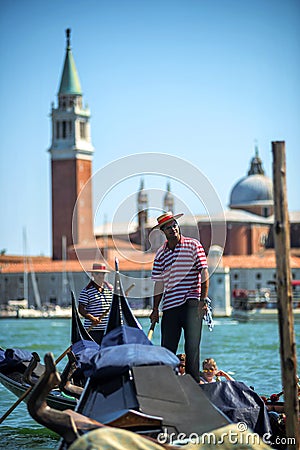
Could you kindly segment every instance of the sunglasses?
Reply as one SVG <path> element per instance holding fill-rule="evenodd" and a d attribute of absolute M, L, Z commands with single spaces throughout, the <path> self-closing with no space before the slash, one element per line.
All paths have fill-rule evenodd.
<path fill-rule="evenodd" d="M 217 369 L 215 368 L 211 368 L 207 369 L 203 369 L 203 372 L 213 372 Z"/>
<path fill-rule="evenodd" d="M 175 228 L 179 227 L 178 226 L 178 223 L 177 222 L 173 222 L 171 225 L 165 226 L 161 228 L 163 232 L 164 231 L 169 230 Z"/>

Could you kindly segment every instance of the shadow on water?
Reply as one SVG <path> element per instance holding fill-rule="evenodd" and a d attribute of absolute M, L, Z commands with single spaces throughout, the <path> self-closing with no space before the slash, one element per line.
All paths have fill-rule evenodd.
<path fill-rule="evenodd" d="M 42 427 L 38 428 L 28 428 L 24 427 L 13 428 L 3 425 L 1 427 L 1 434 L 0 449 L 7 449 L 11 450 L 14 449 L 23 450 L 27 449 L 35 450 L 56 449 L 59 440 L 59 436 L 47 429 Z"/>

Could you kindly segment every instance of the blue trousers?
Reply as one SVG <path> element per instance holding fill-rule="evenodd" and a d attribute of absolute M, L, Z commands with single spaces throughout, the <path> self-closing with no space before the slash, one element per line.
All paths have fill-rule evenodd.
<path fill-rule="evenodd" d="M 188 299 L 185 304 L 167 310 L 163 312 L 161 324 L 161 345 L 176 354 L 182 330 L 184 331 L 184 345 L 186 357 L 186 373 L 190 374 L 199 384 L 200 378 L 199 372 L 200 356 L 200 344 L 202 331 L 203 311 L 199 314 L 198 311 L 198 299 Z"/>

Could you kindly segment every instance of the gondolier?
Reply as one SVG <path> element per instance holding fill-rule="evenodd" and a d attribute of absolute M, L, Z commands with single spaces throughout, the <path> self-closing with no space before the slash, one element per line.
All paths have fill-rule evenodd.
<path fill-rule="evenodd" d="M 157 217 L 158 224 L 152 229 L 159 228 L 165 234 L 166 242 L 160 247 L 155 256 L 152 273 L 152 278 L 155 282 L 154 287 L 154 297 L 153 310 L 150 316 L 151 323 L 159 321 L 159 306 L 161 301 L 163 314 L 161 326 L 161 345 L 176 353 L 182 329 L 184 330 L 186 362 L 186 371 L 199 383 L 199 371 L 200 345 L 203 317 L 207 309 L 206 301 L 208 296 L 209 280 L 207 261 L 203 247 L 199 241 L 182 235 L 176 219 L 180 218 L 183 214 L 174 215 L 169 212 Z"/>
<path fill-rule="evenodd" d="M 85 318 L 84 323 L 84 327 L 89 330 L 90 336 L 100 345 L 105 331 L 108 319 L 108 315 L 112 300 L 113 289 L 112 285 L 105 281 L 105 276 L 109 271 L 104 264 L 94 263 L 92 268 L 90 271 L 92 278 L 88 285 L 81 291 L 79 298 L 79 313 Z"/>

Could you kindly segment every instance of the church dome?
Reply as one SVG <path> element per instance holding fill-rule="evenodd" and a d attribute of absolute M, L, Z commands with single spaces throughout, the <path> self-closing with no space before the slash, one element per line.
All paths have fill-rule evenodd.
<path fill-rule="evenodd" d="M 238 181 L 234 186 L 231 192 L 230 199 L 230 208 L 235 209 L 243 209 L 261 215 L 267 215 L 271 214 L 273 205 L 273 184 L 271 179 L 265 175 L 261 160 L 258 155 L 258 151 L 256 148 L 255 156 L 251 161 L 251 165 L 247 175 Z"/>
<path fill-rule="evenodd" d="M 230 200 L 230 207 L 245 206 L 249 204 L 262 204 L 264 203 L 269 204 L 273 204 L 273 185 L 271 179 L 264 175 L 257 174 L 253 175 L 247 176 L 238 181 L 231 191 Z"/>

